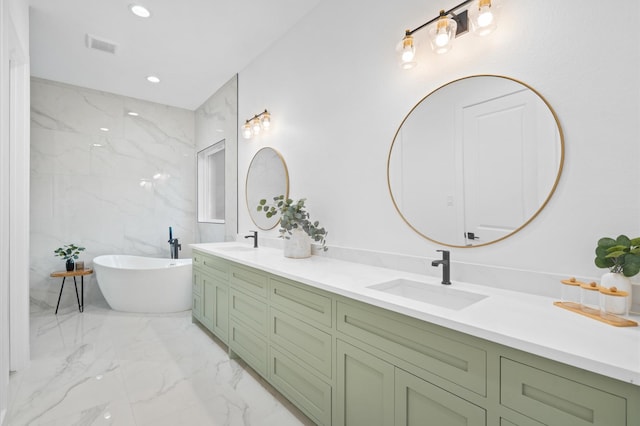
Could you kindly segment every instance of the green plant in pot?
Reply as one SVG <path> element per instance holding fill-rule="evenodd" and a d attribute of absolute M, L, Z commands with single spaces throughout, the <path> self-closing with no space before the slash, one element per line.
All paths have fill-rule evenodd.
<path fill-rule="evenodd" d="M 73 271 L 74 267 L 74 261 L 78 259 L 81 252 L 86 248 L 78 246 L 74 244 L 68 244 L 70 245 L 65 245 L 54 250 L 54 255 L 61 257 L 66 261 L 66 271 Z"/>
<path fill-rule="evenodd" d="M 629 277 L 637 275 L 640 271 L 640 238 L 631 239 L 624 235 L 620 235 L 615 239 L 607 237 L 601 238 L 598 242 L 595 250 L 596 256 L 595 261 L 595 265 L 600 268 L 606 268 L 610 271 L 603 275 L 601 281 L 601 286 L 610 289 L 614 287 L 619 291 L 623 291 L 629 293 L 625 303 L 630 303 L 632 287 Z M 622 306 L 621 307 L 610 309 L 613 313 L 623 314 L 628 307 Z"/>
<path fill-rule="evenodd" d="M 306 199 L 302 198 L 297 201 L 287 198 L 283 194 L 273 198 L 273 202 L 268 204 L 266 199 L 261 199 L 256 209 L 260 212 L 264 212 L 268 219 L 280 213 L 280 237 L 285 239 L 285 251 L 284 253 L 286 257 L 300 258 L 311 256 L 311 240 L 320 243 L 323 251 L 327 251 L 326 240 L 327 232 L 324 227 L 321 227 L 318 221 L 311 221 L 310 214 L 307 210 L 305 205 Z"/>

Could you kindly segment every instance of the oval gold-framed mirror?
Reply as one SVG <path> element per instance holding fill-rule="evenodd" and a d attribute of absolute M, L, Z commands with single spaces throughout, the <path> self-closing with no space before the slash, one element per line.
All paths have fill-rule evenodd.
<path fill-rule="evenodd" d="M 404 221 L 417 233 L 426 239 L 438 244 L 453 247 L 480 247 L 503 240 L 523 229 L 543 210 L 556 190 L 564 165 L 564 136 L 556 113 L 543 96 L 530 86 L 513 78 L 496 75 L 476 75 L 455 80 L 435 89 L 414 106 L 400 124 L 390 147 L 387 164 L 387 183 L 393 204 Z"/>
<path fill-rule="evenodd" d="M 266 199 L 269 203 L 277 196 L 284 194 L 286 199 L 289 194 L 289 176 L 287 167 L 283 156 L 273 148 L 266 147 L 259 150 L 254 156 L 248 168 L 246 180 L 245 193 L 247 206 L 251 219 L 258 228 L 262 230 L 266 230 L 273 229 L 279 222 L 279 216 L 269 218 L 262 212 L 257 212 L 257 207 L 261 199 Z"/>

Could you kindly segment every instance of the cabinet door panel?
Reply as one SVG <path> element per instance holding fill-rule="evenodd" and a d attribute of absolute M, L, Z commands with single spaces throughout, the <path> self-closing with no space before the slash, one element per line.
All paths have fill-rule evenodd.
<path fill-rule="evenodd" d="M 501 389 L 500 398 L 503 405 L 549 426 L 626 426 L 626 399 L 597 389 L 578 382 L 543 371 L 505 358 L 501 358 Z"/>
<path fill-rule="evenodd" d="M 205 274 L 202 274 L 202 292 L 201 297 L 202 303 L 201 312 L 202 324 L 208 329 L 213 332 L 214 327 L 215 303 L 215 284 L 213 278 Z"/>
<path fill-rule="evenodd" d="M 331 386 L 319 378 L 309 372 L 307 367 L 299 364 L 272 346 L 270 358 L 270 374 L 269 378 L 273 385 L 277 388 L 297 406 L 308 415 L 317 423 L 323 425 L 331 425 Z"/>
<path fill-rule="evenodd" d="M 337 345 L 337 396 L 335 423 L 339 426 L 388 426 L 394 423 L 394 366 L 358 348 L 338 340 Z"/>
<path fill-rule="evenodd" d="M 229 301 L 228 294 L 229 292 L 227 284 L 222 282 L 216 282 L 215 291 L 215 305 L 213 323 L 213 333 L 220 338 L 223 342 L 228 344 L 229 316 Z"/>
<path fill-rule="evenodd" d="M 193 301 L 192 310 L 192 316 L 199 321 L 201 321 L 201 296 L 198 294 L 193 294 L 192 297 Z"/>
<path fill-rule="evenodd" d="M 414 425 L 429 426 L 483 426 L 487 423 L 485 410 L 407 372 L 396 368 L 395 410 L 396 426 L 410 426 Z"/>

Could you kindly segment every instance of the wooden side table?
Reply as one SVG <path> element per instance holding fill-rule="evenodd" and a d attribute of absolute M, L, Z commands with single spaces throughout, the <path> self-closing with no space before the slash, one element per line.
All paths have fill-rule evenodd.
<path fill-rule="evenodd" d="M 56 308 L 55 314 L 57 315 L 58 310 L 65 281 L 67 277 L 73 277 L 76 294 L 76 296 L 78 303 L 79 311 L 82 312 L 84 311 L 84 276 L 89 275 L 93 273 L 93 269 L 80 269 L 82 270 L 64 271 L 60 271 L 52 272 L 49 276 L 56 278 L 62 277 L 63 278 L 60 292 Z M 78 293 L 76 277 L 80 276 L 81 280 L 81 295 L 79 298 Z"/>

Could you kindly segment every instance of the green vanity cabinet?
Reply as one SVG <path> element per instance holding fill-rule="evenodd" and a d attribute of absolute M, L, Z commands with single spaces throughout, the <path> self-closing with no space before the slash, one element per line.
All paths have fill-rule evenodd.
<path fill-rule="evenodd" d="M 628 401 L 624 398 L 565 377 L 559 376 L 501 356 L 500 363 L 501 382 L 500 391 L 501 404 L 528 417 L 535 419 L 548 426 L 585 426 L 589 425 L 602 426 L 620 426 L 627 425 L 627 403 L 639 404 L 640 400 Z"/>
<path fill-rule="evenodd" d="M 333 359 L 334 355 L 332 326 L 333 322 L 332 308 L 333 302 L 331 294 L 278 277 L 270 276 L 268 281 L 270 312 L 270 327 L 269 331 L 270 351 L 270 364 L 269 379 L 272 384 L 317 424 L 330 425 L 332 412 Z"/>
<path fill-rule="evenodd" d="M 557 362 L 297 282 L 293 280 L 194 250 L 193 316 L 229 345 L 230 356 L 237 355 L 318 425 L 351 426 L 370 425 L 485 426 L 640 426 L 640 387 Z"/>
<path fill-rule="evenodd" d="M 486 378 L 487 350 L 481 346 L 481 342 L 469 336 L 359 302 L 344 300 L 337 301 L 337 330 L 382 351 L 392 357 L 391 362 L 420 376 L 432 376 L 430 380 L 457 387 L 462 387 L 480 396 L 486 396 Z"/>
<path fill-rule="evenodd" d="M 238 289 L 232 284 L 229 294 L 230 333 L 228 349 L 239 356 L 261 375 L 266 377 L 268 369 L 268 307 L 265 299 L 244 293 Z"/>
<path fill-rule="evenodd" d="M 485 410 L 403 370 L 395 368 L 395 426 L 406 425 L 445 426 L 486 426 L 486 414 Z"/>
<path fill-rule="evenodd" d="M 192 315 L 193 319 L 202 322 L 202 296 L 201 298 L 202 290 L 202 274 L 200 270 L 193 267 L 192 288 Z"/>
<path fill-rule="evenodd" d="M 337 340 L 337 371 L 336 402 L 334 416 L 334 426 L 389 426 L 394 424 L 394 407 L 395 403 L 394 394 L 394 378 L 395 368 L 392 364 L 372 355 L 366 351 L 341 340 Z"/>
<path fill-rule="evenodd" d="M 331 425 L 332 407 L 332 384 L 312 370 L 304 363 L 283 351 L 276 345 L 270 345 L 270 360 L 268 381 L 289 400 L 318 425 Z"/>
<path fill-rule="evenodd" d="M 228 263 L 206 254 L 195 253 L 193 257 L 193 307 L 192 314 L 193 318 L 201 323 L 210 331 L 224 342 L 228 344 L 229 322 L 228 310 L 229 306 L 228 295 L 229 290 L 228 279 Z"/>

